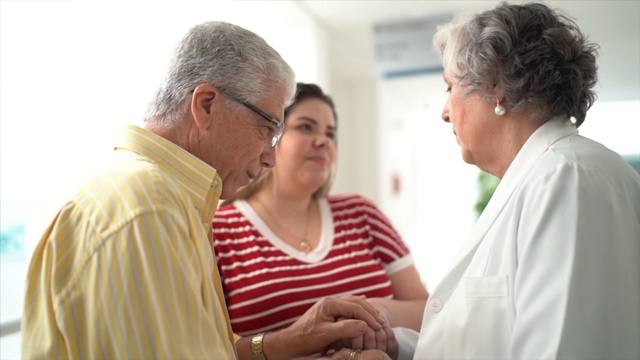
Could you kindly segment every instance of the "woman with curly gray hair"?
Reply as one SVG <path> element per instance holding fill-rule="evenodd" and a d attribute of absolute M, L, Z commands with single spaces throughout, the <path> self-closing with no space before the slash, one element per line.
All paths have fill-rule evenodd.
<path fill-rule="evenodd" d="M 442 114 L 443 121 L 452 124 L 464 161 L 500 178 L 501 182 L 447 274 L 429 298 L 425 311 L 415 359 L 531 359 L 548 358 L 605 359 L 640 359 L 640 192 L 640 176 L 617 154 L 598 143 L 579 135 L 578 130 L 595 98 L 597 45 L 589 42 L 572 20 L 542 4 L 535 3 L 515 5 L 502 3 L 494 9 L 456 20 L 439 28 L 434 38 L 436 48 L 443 56 L 444 78 L 449 96 Z"/>

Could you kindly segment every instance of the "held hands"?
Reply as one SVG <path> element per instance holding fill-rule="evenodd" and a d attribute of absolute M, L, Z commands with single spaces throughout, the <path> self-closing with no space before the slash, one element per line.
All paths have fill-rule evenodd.
<path fill-rule="evenodd" d="M 368 328 L 363 335 L 346 340 L 344 339 L 334 342 L 329 348 L 337 351 L 341 349 L 354 349 L 358 350 L 377 349 L 390 355 L 394 359 L 398 358 L 399 346 L 394 333 L 388 325 L 387 321 L 381 329 L 376 331 L 371 328 Z M 337 321 L 345 321 L 347 320 L 342 318 Z"/>
<path fill-rule="evenodd" d="M 386 353 L 377 349 L 365 350 L 361 352 L 350 349 L 343 349 L 333 355 L 330 359 L 335 360 L 392 360 L 392 358 Z"/>
<path fill-rule="evenodd" d="M 387 353 L 393 359 L 397 359 L 399 352 L 399 346 L 394 333 L 390 326 L 390 315 L 384 303 L 381 299 L 372 298 L 368 299 L 362 297 L 369 304 L 376 308 L 379 315 L 384 320 L 382 329 L 378 330 L 368 328 L 363 335 L 347 340 L 341 340 L 332 344 L 331 348 L 336 351 L 345 348 L 350 348 L 358 350 L 377 349 Z M 337 320 L 344 321 L 344 317 Z"/>
<path fill-rule="evenodd" d="M 348 347 L 347 356 L 351 349 L 379 349 L 382 353 L 387 352 L 395 359 L 398 353 L 398 345 L 394 335 L 387 322 L 375 307 L 370 304 L 361 296 L 346 296 L 338 298 L 323 298 L 315 304 L 292 325 L 277 333 L 292 340 L 288 358 L 303 356 L 333 348 Z M 344 356 L 346 348 L 335 353 L 333 359 L 349 359 Z M 368 357 L 378 352 L 371 352 L 360 359 L 386 359 L 383 357 Z"/>
<path fill-rule="evenodd" d="M 337 352 L 330 357 L 323 357 L 320 359 L 345 360 L 393 360 L 389 355 L 382 351 L 376 349 L 364 350 L 364 351 L 349 349 L 345 348 Z M 296 358 L 295 360 L 317 360 L 317 358 L 312 357 Z"/>

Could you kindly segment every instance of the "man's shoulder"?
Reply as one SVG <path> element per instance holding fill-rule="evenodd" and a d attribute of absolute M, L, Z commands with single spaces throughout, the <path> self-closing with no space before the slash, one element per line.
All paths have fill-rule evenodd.
<path fill-rule="evenodd" d="M 138 156 L 131 156 L 123 158 L 119 157 L 108 163 L 101 169 L 97 170 L 80 182 L 71 196 L 71 200 L 78 206 L 106 217 L 112 216 L 120 218 L 146 211 L 154 211 L 159 208 L 175 206 L 175 202 L 183 202 L 184 194 L 176 179 L 165 172 L 156 164 L 147 158 Z"/>

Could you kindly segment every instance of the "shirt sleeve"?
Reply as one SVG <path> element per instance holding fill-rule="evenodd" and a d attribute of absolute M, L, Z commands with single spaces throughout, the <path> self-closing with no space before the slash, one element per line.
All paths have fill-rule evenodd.
<path fill-rule="evenodd" d="M 413 261 L 408 247 L 387 216 L 371 201 L 361 196 L 364 212 L 366 213 L 369 229 L 369 234 L 372 240 L 371 245 L 373 251 L 376 257 L 379 258 L 389 275 L 413 265 Z"/>

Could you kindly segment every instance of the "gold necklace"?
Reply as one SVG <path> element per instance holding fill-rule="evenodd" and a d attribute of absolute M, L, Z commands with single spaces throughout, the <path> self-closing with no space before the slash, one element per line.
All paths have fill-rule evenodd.
<path fill-rule="evenodd" d="M 307 236 L 309 220 L 311 215 L 311 206 L 314 200 L 311 200 L 307 208 L 307 214 L 305 223 L 304 228 L 304 233 L 302 238 L 290 232 L 286 227 L 282 226 L 269 210 L 263 201 L 257 196 L 255 196 L 257 201 L 265 211 L 268 216 L 280 229 L 284 231 L 288 234 L 294 239 L 300 239 L 299 247 L 303 252 L 309 253 L 312 249 L 310 242 L 306 238 Z"/>

